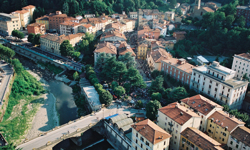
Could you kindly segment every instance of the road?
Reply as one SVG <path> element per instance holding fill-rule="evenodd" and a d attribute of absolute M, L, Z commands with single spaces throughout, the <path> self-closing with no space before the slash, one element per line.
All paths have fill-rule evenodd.
<path fill-rule="evenodd" d="M 7 63 L 3 64 L 1 62 L 0 67 L 1 68 L 6 72 L 1 74 L 4 75 L 5 75 L 3 79 L 2 80 L 0 87 L 0 105 L 2 105 L 4 96 L 6 92 L 9 82 L 11 78 L 11 76 L 13 73 L 13 69 L 11 69 Z"/>
<path fill-rule="evenodd" d="M 79 128 L 83 128 L 87 126 L 91 123 L 95 123 L 99 121 L 99 119 L 103 118 L 103 116 L 106 117 L 113 115 L 117 113 L 119 114 L 123 114 L 125 113 L 129 115 L 127 116 L 130 116 L 135 113 L 139 113 L 137 109 L 130 109 L 127 107 L 125 108 L 123 107 L 119 109 L 113 108 L 115 109 L 103 109 L 94 115 L 88 117 L 73 123 L 58 129 L 54 131 L 50 132 L 45 135 L 32 140 L 28 142 L 18 146 L 17 148 L 22 148 L 25 150 L 31 150 L 34 148 L 38 148 L 44 145 L 49 141 L 53 141 L 60 138 L 63 134 L 67 134 L 69 130 L 70 133 L 75 131 Z M 139 112 L 146 112 L 143 110 L 139 110 Z"/>

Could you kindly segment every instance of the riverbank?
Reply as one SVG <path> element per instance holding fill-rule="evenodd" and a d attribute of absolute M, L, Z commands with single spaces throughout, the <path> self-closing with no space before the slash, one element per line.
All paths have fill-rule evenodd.
<path fill-rule="evenodd" d="M 31 128 L 26 136 L 27 139 L 31 139 L 35 137 L 40 133 L 45 132 L 54 128 L 54 127 L 59 125 L 59 121 L 58 116 L 56 109 L 56 99 L 53 94 L 49 92 L 49 84 L 42 78 L 37 74 L 31 71 L 32 70 L 27 70 L 29 73 L 39 81 L 41 82 L 43 87 L 48 91 L 47 93 L 40 96 L 43 100 L 43 103 L 41 103 L 35 116 L 30 124 L 31 126 Z"/>

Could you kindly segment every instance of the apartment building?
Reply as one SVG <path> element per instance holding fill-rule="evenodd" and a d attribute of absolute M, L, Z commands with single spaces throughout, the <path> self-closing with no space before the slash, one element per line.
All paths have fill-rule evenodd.
<path fill-rule="evenodd" d="M 161 64 L 162 60 L 167 60 L 172 58 L 172 55 L 166 51 L 167 50 L 160 48 L 155 49 L 150 51 L 152 52 L 148 52 L 147 56 L 147 60 L 149 67 L 151 71 L 155 70 L 159 70 L 160 72 L 161 68 Z"/>
<path fill-rule="evenodd" d="M 100 41 L 105 42 L 114 42 L 121 41 L 125 41 L 127 40 L 124 34 L 121 33 L 117 31 L 108 31 L 110 32 L 106 32 L 101 35 L 100 40 Z"/>
<path fill-rule="evenodd" d="M 100 53 L 107 53 L 112 55 L 110 56 L 115 56 L 116 58 L 117 53 L 117 49 L 112 43 L 108 42 L 103 42 L 105 43 L 99 43 L 96 48 L 94 52 L 94 59 L 95 65 L 97 61 Z"/>
<path fill-rule="evenodd" d="M 201 119 L 201 117 L 189 109 L 181 105 L 177 102 L 175 102 L 159 109 L 158 110 L 157 125 L 158 125 L 163 129 L 172 135 L 171 139 L 170 140 L 170 150 L 179 150 L 181 137 L 180 134 L 180 133 L 186 129 L 186 128 L 191 127 L 198 129 L 200 125 Z"/>
<path fill-rule="evenodd" d="M 27 26 L 28 34 L 32 33 L 37 34 L 41 34 L 42 35 L 46 33 L 46 31 L 45 24 L 37 23 L 34 23 L 30 24 Z"/>
<path fill-rule="evenodd" d="M 66 21 L 68 16 L 66 15 L 68 14 L 62 14 L 61 11 L 56 11 L 56 13 L 51 13 L 48 15 L 49 19 L 49 29 L 52 30 L 59 32 L 60 30 L 60 24 Z"/>
<path fill-rule="evenodd" d="M 195 90 L 219 101 L 224 104 L 226 104 L 232 109 L 240 109 L 244 99 L 248 84 L 248 82 L 246 81 L 239 80 L 235 78 L 234 79 L 235 73 L 235 71 L 220 65 L 218 62 L 214 61 L 211 65 L 207 66 L 200 66 L 193 69 L 190 86 Z"/>
<path fill-rule="evenodd" d="M 221 146 L 221 144 L 213 139 L 202 132 L 195 128 L 186 128 L 185 130 L 181 132 L 180 150 L 215 150 L 224 150 Z"/>
<path fill-rule="evenodd" d="M 222 111 L 223 109 L 223 107 L 216 103 L 210 100 L 199 94 L 192 97 L 189 97 L 181 100 L 181 104 L 186 107 L 191 109 L 200 116 L 201 116 L 201 120 L 199 130 L 203 132 L 207 131 L 206 130 L 207 124 L 207 119 L 216 111 Z"/>
<path fill-rule="evenodd" d="M 96 34 L 96 30 L 95 26 L 93 26 L 90 24 L 82 24 L 84 25 L 80 25 L 78 28 L 78 31 L 81 32 L 85 33 Z"/>
<path fill-rule="evenodd" d="M 229 148 L 229 150 L 250 150 L 250 129 L 244 126 L 239 126 L 241 127 L 237 127 L 229 136 L 229 138 L 227 144 L 227 145 Z"/>
<path fill-rule="evenodd" d="M 46 24 L 45 25 L 46 30 L 49 30 L 49 17 L 45 15 L 45 16 L 40 17 L 36 19 L 36 23 L 42 24 Z"/>
<path fill-rule="evenodd" d="M 147 56 L 147 51 L 151 49 L 148 48 L 148 44 L 144 43 L 140 43 L 142 44 L 138 45 L 137 52 L 137 57 L 138 59 L 142 59 L 145 60 Z"/>
<path fill-rule="evenodd" d="M 66 21 L 60 24 L 60 32 L 61 36 L 63 33 L 64 35 L 75 34 L 79 32 L 78 29 L 78 28 L 80 25 L 80 23 L 68 21 Z"/>
<path fill-rule="evenodd" d="M 169 150 L 169 143 L 171 135 L 165 131 L 149 119 L 147 119 L 132 125 L 132 147 L 136 150 Z"/>
<path fill-rule="evenodd" d="M 76 45 L 81 41 L 82 41 L 82 37 L 84 36 L 84 33 L 77 33 L 77 34 L 63 35 L 58 36 L 53 34 L 49 34 L 43 35 L 40 37 L 41 49 L 49 51 L 55 53 L 59 55 L 61 55 L 60 50 L 60 45 L 63 41 L 68 40 L 69 40 L 70 44 L 74 47 Z"/>
<path fill-rule="evenodd" d="M 237 6 L 237 13 L 236 14 L 238 17 L 243 16 L 245 17 L 247 25 L 249 26 L 250 22 L 250 14 L 249 16 L 250 12 L 250 8 L 248 4 L 247 6 Z"/>
<path fill-rule="evenodd" d="M 177 43 L 180 39 L 181 40 L 185 39 L 186 32 L 184 31 L 177 31 L 173 33 L 173 37 L 176 38 Z"/>
<path fill-rule="evenodd" d="M 86 14 L 85 13 L 84 18 L 94 18 L 95 16 L 95 14 Z"/>
<path fill-rule="evenodd" d="M 236 74 L 235 73 L 235 77 L 239 78 L 239 79 L 243 77 L 246 74 L 249 79 L 250 77 L 250 54 L 248 53 L 244 53 L 240 54 L 236 54 L 232 57 L 234 57 L 232 66 L 232 70 L 234 70 Z"/>
<path fill-rule="evenodd" d="M 33 13 L 36 7 L 32 5 L 30 5 L 23 7 L 22 10 L 26 10 L 29 11 L 30 15 L 30 19 L 32 22 L 33 18 Z"/>
<path fill-rule="evenodd" d="M 179 81 L 188 85 L 190 85 L 190 82 L 192 74 L 192 69 L 196 67 L 186 62 L 186 60 L 182 58 L 181 59 L 173 58 L 172 58 L 167 60 L 162 60 L 161 63 L 161 71 L 163 71 L 165 75 L 166 74 L 170 75 L 170 76 L 178 81 Z"/>
<path fill-rule="evenodd" d="M 220 111 L 216 111 L 208 118 L 207 123 L 207 129 L 206 131 L 210 137 L 211 137 L 217 141 L 222 144 L 227 144 L 229 137 L 229 136 L 237 127 L 244 126 L 245 123 L 241 120 L 236 118 L 232 115 L 231 116 L 228 112 Z"/>
<path fill-rule="evenodd" d="M 131 55 L 135 60 L 136 55 L 134 51 L 132 49 L 130 45 L 126 43 L 128 42 L 124 41 L 122 42 L 117 42 L 119 43 L 115 45 L 117 45 L 118 54 L 119 56 L 124 55 L 127 53 L 131 53 Z"/>
<path fill-rule="evenodd" d="M 133 19 L 136 19 L 137 17 L 137 12 L 129 12 L 129 17 Z"/>
<path fill-rule="evenodd" d="M 175 12 L 171 12 L 167 11 L 169 12 L 165 12 L 165 19 L 169 21 L 173 21 L 175 16 Z"/>
<path fill-rule="evenodd" d="M 19 18 L 21 25 L 22 28 L 26 28 L 28 24 L 29 25 L 31 21 L 30 14 L 31 13 L 27 10 L 19 10 L 17 11 L 11 13 L 11 14 Z"/>
<path fill-rule="evenodd" d="M 19 18 L 16 16 L 4 13 L 0 13 L 0 34 L 5 35 L 11 35 L 13 30 L 20 30 L 21 26 Z"/>

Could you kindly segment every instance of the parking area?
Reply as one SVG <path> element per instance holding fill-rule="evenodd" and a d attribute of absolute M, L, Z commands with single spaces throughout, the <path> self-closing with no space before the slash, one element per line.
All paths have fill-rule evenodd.
<path fill-rule="evenodd" d="M 11 78 L 13 73 L 13 70 L 9 64 L 3 61 L 0 61 L 0 105 L 2 105 L 4 96 L 6 92 Z"/>

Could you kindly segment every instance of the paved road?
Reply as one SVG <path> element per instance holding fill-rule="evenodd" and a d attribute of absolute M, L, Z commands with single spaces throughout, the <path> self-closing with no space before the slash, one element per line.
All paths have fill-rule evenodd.
<path fill-rule="evenodd" d="M 0 87 L 0 105 L 2 105 L 4 96 L 6 92 L 8 85 L 10 78 L 11 80 L 11 76 L 13 73 L 13 69 L 10 68 L 7 63 L 4 64 L 0 63 L 0 68 L 1 68 L 6 72 L 1 74 L 4 75 L 5 75 L 3 79 L 2 80 Z"/>
<path fill-rule="evenodd" d="M 63 127 L 54 131 L 50 132 L 44 136 L 39 137 L 28 142 L 18 146 L 17 148 L 22 148 L 25 150 L 31 150 L 34 148 L 38 148 L 44 145 L 49 141 L 53 141 L 60 138 L 63 134 L 67 134 L 69 130 L 70 133 L 73 132 L 79 128 L 83 128 L 87 126 L 91 123 L 95 123 L 100 119 L 104 117 L 102 116 L 107 117 L 117 113 L 119 114 L 123 114 L 125 113 L 129 115 L 129 116 L 133 114 L 138 112 L 138 110 L 134 109 L 129 109 L 126 107 L 127 108 L 122 108 L 118 109 L 114 108 L 115 109 L 103 109 L 95 114 L 96 115 L 90 116 L 88 117 L 73 123 L 69 125 Z M 145 112 L 144 110 L 140 110 L 140 112 Z M 98 120 L 97 118 L 98 116 Z"/>

